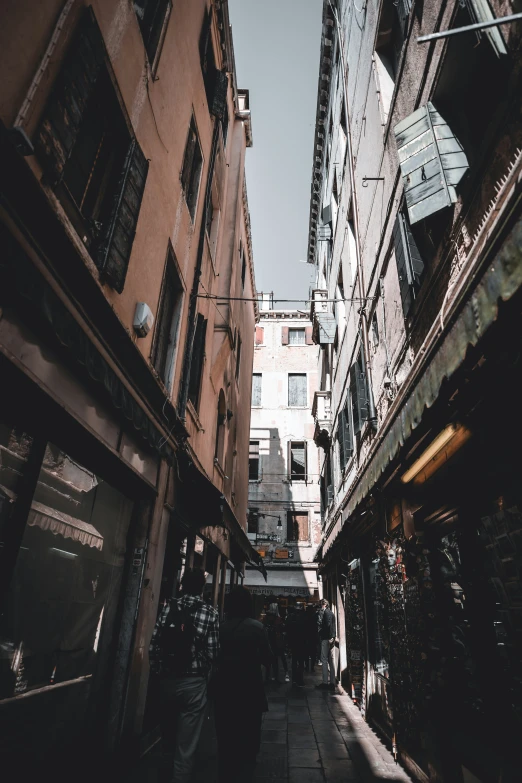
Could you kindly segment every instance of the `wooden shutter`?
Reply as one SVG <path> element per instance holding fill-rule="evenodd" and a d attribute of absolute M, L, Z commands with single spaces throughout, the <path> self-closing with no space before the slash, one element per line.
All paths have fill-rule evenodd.
<path fill-rule="evenodd" d="M 212 114 L 222 121 L 225 115 L 225 109 L 227 100 L 228 84 L 228 77 L 225 71 L 216 70 L 214 82 L 214 88 L 211 103 L 209 107 L 211 115 Z"/>
<path fill-rule="evenodd" d="M 195 333 L 192 348 L 192 354 L 190 366 L 189 391 L 188 395 L 190 400 L 195 407 L 198 405 L 204 357 L 207 321 L 201 314 L 198 314 Z"/>
<path fill-rule="evenodd" d="M 282 327 L 281 338 L 281 342 L 284 346 L 289 344 L 289 327 L 285 326 Z"/>
<path fill-rule="evenodd" d="M 307 403 L 307 376 L 302 374 L 289 374 L 288 379 L 288 403 L 289 407 L 305 407 Z"/>
<path fill-rule="evenodd" d="M 357 392 L 357 397 L 359 412 L 359 418 L 361 429 L 363 422 L 368 421 L 369 414 L 368 391 L 368 387 L 366 379 L 366 369 L 364 363 L 363 356 L 361 350 L 358 360 L 355 365 Z"/>
<path fill-rule="evenodd" d="M 252 406 L 261 406 L 262 394 L 262 375 L 257 373 L 253 374 L 252 389 Z"/>
<path fill-rule="evenodd" d="M 456 202 L 457 196 L 455 189 L 469 167 L 468 161 L 462 146 L 440 114 L 436 110 L 432 103 L 418 109 L 395 126 L 394 131 L 410 223 L 412 224 Z"/>
<path fill-rule="evenodd" d="M 88 8 L 84 13 L 49 98 L 36 137 L 35 148 L 41 159 L 49 183 L 54 186 L 61 180 L 65 166 L 75 145 L 86 107 L 104 62 L 105 52 L 103 40 L 92 9 Z"/>
<path fill-rule="evenodd" d="M 473 23 L 478 22 L 488 22 L 496 18 L 489 4 L 488 0 L 467 0 L 467 3 Z M 501 32 L 498 27 L 490 27 L 482 31 L 481 34 L 487 37 L 497 57 L 503 55 L 507 55 L 507 49 Z"/>
<path fill-rule="evenodd" d="M 130 144 L 129 148 L 113 205 L 112 212 L 104 238 L 97 254 L 97 264 L 105 278 L 116 291 L 121 293 L 123 289 L 135 234 L 149 165 L 137 141 L 133 139 Z"/>
<path fill-rule="evenodd" d="M 402 216 L 398 212 L 394 228 L 393 238 L 402 305 L 404 317 L 408 316 L 413 300 L 411 272 L 408 254 L 405 234 L 402 223 Z"/>
<path fill-rule="evenodd" d="M 350 459 L 353 453 L 353 442 L 351 430 L 349 413 L 346 403 L 339 415 L 338 432 L 339 449 L 341 468 L 343 470 Z"/>
<path fill-rule="evenodd" d="M 350 369 L 350 382 L 349 387 L 352 413 L 353 429 L 355 435 L 360 432 L 362 426 L 359 414 L 359 408 L 357 396 L 357 388 L 356 365 L 354 364 Z"/>
<path fill-rule="evenodd" d="M 296 541 L 298 532 L 296 529 L 294 514 L 290 511 L 287 511 L 287 532 L 286 541 Z"/>
<path fill-rule="evenodd" d="M 264 342 L 264 328 L 262 327 L 256 327 L 255 330 L 255 345 L 262 345 Z"/>
<path fill-rule="evenodd" d="M 306 345 L 313 345 L 313 339 L 312 335 L 313 331 L 313 328 L 314 327 L 310 326 L 305 328 L 305 339 Z"/>
<path fill-rule="evenodd" d="M 295 525 L 297 528 L 297 539 L 300 541 L 308 541 L 309 537 L 309 524 L 308 513 L 302 514 L 295 514 Z"/>

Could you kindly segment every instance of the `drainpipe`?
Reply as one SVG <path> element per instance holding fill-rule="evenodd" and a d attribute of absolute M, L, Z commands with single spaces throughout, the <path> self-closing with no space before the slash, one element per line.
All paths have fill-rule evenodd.
<path fill-rule="evenodd" d="M 352 146 L 350 112 L 346 79 L 347 68 L 342 31 L 338 15 L 330 0 L 328 1 L 334 17 L 338 35 L 341 55 L 343 94 L 347 128 L 347 151 L 352 201 L 352 208 L 354 228 L 358 287 L 358 297 L 361 302 L 361 307 L 359 311 L 361 327 L 361 336 L 368 391 L 368 409 L 369 423 L 373 430 L 377 430 L 378 422 L 373 393 L 372 370 L 370 358 L 368 331 L 368 321 L 365 296 L 362 257 L 360 244 L 359 221 L 358 207 Z"/>
<path fill-rule="evenodd" d="M 188 399 L 189 383 L 192 359 L 192 351 L 195 331 L 197 312 L 197 297 L 202 269 L 205 241 L 206 224 L 208 211 L 211 207 L 211 197 L 213 176 L 218 145 L 220 121 L 216 116 L 214 124 L 205 193 L 204 205 L 201 220 L 198 246 L 196 263 L 189 307 L 187 333 L 183 363 L 182 379 L 178 402 L 178 410 L 180 419 L 184 422 L 186 417 L 186 408 Z"/>

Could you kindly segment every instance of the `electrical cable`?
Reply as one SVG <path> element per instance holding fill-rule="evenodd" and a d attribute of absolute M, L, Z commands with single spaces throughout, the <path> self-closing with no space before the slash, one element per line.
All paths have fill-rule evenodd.
<path fill-rule="evenodd" d="M 316 300 L 310 299 L 273 299 L 272 302 L 285 303 L 305 303 L 309 304 L 315 301 L 319 303 L 352 302 L 366 302 L 378 298 L 375 296 L 368 296 L 366 297 L 353 297 L 347 298 L 325 299 Z M 205 294 L 197 294 L 196 298 L 204 298 L 213 299 L 221 301 L 229 301 L 258 302 L 259 300 L 255 298 L 237 297 L 229 297 L 210 294 L 208 292 Z M 261 310 L 261 312 L 270 312 L 269 310 L 265 311 Z"/>

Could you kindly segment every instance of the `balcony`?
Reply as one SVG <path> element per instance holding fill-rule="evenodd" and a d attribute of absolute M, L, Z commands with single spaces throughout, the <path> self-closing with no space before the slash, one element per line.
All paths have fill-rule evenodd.
<path fill-rule="evenodd" d="M 332 303 L 328 301 L 328 290 L 315 289 L 312 293 L 311 313 L 310 317 L 313 325 L 312 337 L 315 344 L 320 345 L 333 344 L 335 339 L 336 327 L 336 319 L 333 310 Z"/>
<path fill-rule="evenodd" d="M 315 424 L 314 441 L 318 447 L 322 447 L 325 451 L 329 450 L 331 443 L 331 427 L 332 423 L 331 408 L 331 391 L 316 391 L 314 395 L 312 414 Z"/>

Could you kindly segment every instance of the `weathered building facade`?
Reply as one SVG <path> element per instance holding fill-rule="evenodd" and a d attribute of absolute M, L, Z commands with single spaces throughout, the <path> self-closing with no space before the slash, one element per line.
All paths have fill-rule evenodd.
<path fill-rule="evenodd" d="M 368 721 L 380 731 L 418 780 L 515 780 L 519 772 L 522 641 L 521 559 L 522 529 L 521 462 L 517 444 L 522 433 L 520 406 L 520 316 L 522 273 L 522 147 L 520 21 L 419 44 L 418 36 L 488 21 L 520 10 L 511 2 L 324 1 L 309 232 L 309 261 L 317 267 L 311 313 L 314 339 L 319 345 L 319 404 L 315 407 L 316 443 L 320 447 L 323 530 L 320 565 L 325 592 L 338 614 L 339 676 Z"/>
<path fill-rule="evenodd" d="M 318 454 L 313 442 L 313 425 L 310 417 L 317 386 L 317 363 L 318 349 L 312 340 L 312 326 L 305 312 L 270 309 L 261 307 L 255 338 L 249 465 L 249 495 L 248 536 L 265 562 L 267 582 L 257 570 L 247 569 L 244 583 L 256 594 L 291 601 L 308 600 L 319 595 L 315 557 L 321 534 L 319 496 L 319 465 Z"/>
<path fill-rule="evenodd" d="M 235 581 L 249 559 L 259 560 L 246 535 L 249 426 L 254 333 L 257 312 L 244 163 L 252 138 L 248 93 L 237 88 L 227 2 L 156 2 L 53 0 L 37 5 L 25 2 L 3 4 L 0 37 L 1 202 L 0 211 L 0 549 L 1 564 L 0 695 L 2 765 L 53 760 L 57 768 L 88 745 L 90 761 L 126 745 L 135 751 L 144 725 L 150 730 L 157 718 L 149 685 L 148 647 L 159 603 L 176 592 L 180 568 L 189 564 L 211 572 L 213 605 L 222 605 L 226 581 Z"/>

